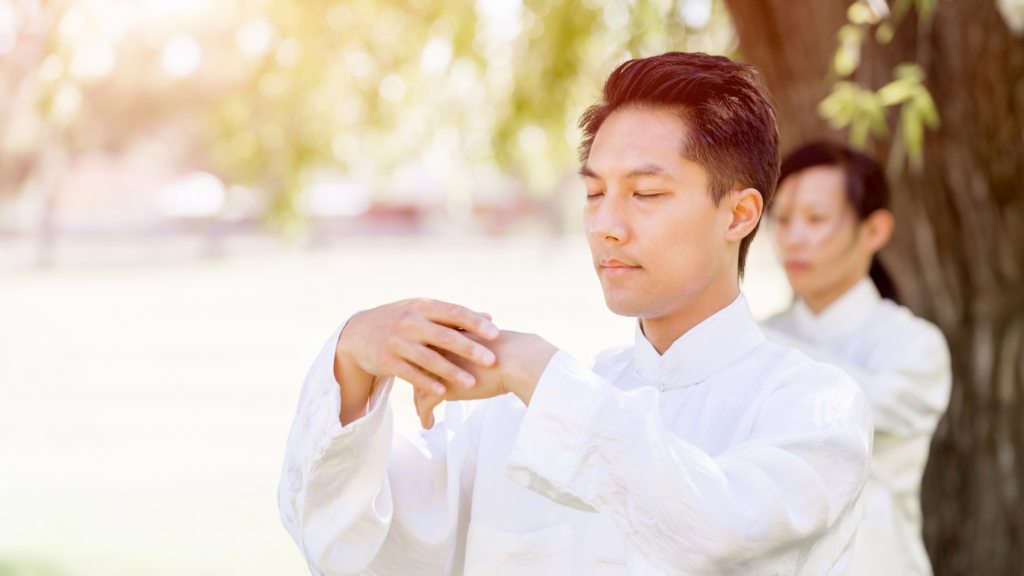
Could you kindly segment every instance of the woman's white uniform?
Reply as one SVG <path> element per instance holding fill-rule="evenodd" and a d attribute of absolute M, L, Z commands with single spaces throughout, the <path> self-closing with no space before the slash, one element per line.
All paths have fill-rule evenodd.
<path fill-rule="evenodd" d="M 801 350 L 815 360 L 839 366 L 856 380 L 868 397 L 873 410 L 875 432 L 872 464 L 862 498 L 864 513 L 856 538 L 852 569 L 854 575 L 930 575 L 932 571 L 922 540 L 920 485 L 933 433 L 949 401 L 951 382 L 950 356 L 946 342 L 938 328 L 889 300 L 883 299 L 869 278 L 865 278 L 817 316 L 799 299 L 789 309 L 763 322 L 762 329 L 769 339 Z"/>

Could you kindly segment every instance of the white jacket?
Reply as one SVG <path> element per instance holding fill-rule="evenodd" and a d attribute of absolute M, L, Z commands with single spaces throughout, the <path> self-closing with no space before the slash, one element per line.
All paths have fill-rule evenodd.
<path fill-rule="evenodd" d="M 926 576 L 931 574 L 931 566 L 923 544 L 919 490 L 933 433 L 948 404 L 951 384 L 951 372 L 949 352 L 943 335 L 936 327 L 889 300 L 882 299 L 870 279 L 865 278 L 817 316 L 801 301 L 765 322 L 763 328 L 769 339 L 801 350 L 816 360 L 839 366 L 856 380 L 868 397 L 873 410 L 875 430 L 872 466 L 863 497 L 864 512 L 854 556 L 853 574 L 867 576 Z"/>
<path fill-rule="evenodd" d="M 386 380 L 372 396 L 368 415 L 344 427 L 339 423 L 340 395 L 332 370 L 337 331 L 329 340 L 306 379 L 290 436 L 279 491 L 281 517 L 315 574 L 468 575 L 737 574 L 806 575 L 845 574 L 860 513 L 858 498 L 866 477 L 871 447 L 871 415 L 865 395 L 843 371 L 766 341 L 742 297 L 696 326 L 660 356 L 637 328 L 635 344 L 602 352 L 592 370 L 561 351 L 546 366 L 528 409 L 512 394 L 482 401 L 447 403 L 444 422 L 411 438 L 394 435 Z"/>

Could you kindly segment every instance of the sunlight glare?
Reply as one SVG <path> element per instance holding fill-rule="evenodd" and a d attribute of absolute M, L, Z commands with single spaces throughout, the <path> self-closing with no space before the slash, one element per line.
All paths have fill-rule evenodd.
<path fill-rule="evenodd" d="M 190 75 L 197 67 L 202 57 L 202 51 L 198 42 L 192 36 L 185 34 L 178 34 L 171 38 L 165 46 L 162 55 L 162 64 L 166 73 L 173 78 L 182 78 Z"/>

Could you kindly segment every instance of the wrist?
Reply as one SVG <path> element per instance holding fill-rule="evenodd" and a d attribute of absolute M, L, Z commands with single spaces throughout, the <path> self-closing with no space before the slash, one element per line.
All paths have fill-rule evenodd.
<path fill-rule="evenodd" d="M 351 347 L 351 333 L 350 326 L 355 316 L 342 329 L 335 348 L 333 372 L 341 397 L 341 410 L 339 416 L 343 426 L 365 415 L 374 379 L 372 375 L 365 371 L 356 360 Z"/>
<path fill-rule="evenodd" d="M 353 334 L 356 330 L 356 325 L 360 316 L 364 312 L 358 312 L 349 317 L 349 318 L 342 327 L 336 344 L 335 353 L 336 360 L 342 360 L 348 363 L 355 364 L 354 358 L 353 341 Z"/>
<path fill-rule="evenodd" d="M 538 336 L 533 336 L 530 346 L 526 346 L 508 376 L 508 390 L 517 396 L 524 404 L 528 406 L 538 383 L 552 357 L 558 352 L 558 348 L 545 341 Z"/>
<path fill-rule="evenodd" d="M 360 365 L 355 360 L 351 349 L 348 345 L 348 341 L 345 329 L 343 328 L 336 344 L 334 362 L 334 374 L 338 383 L 344 385 L 347 380 L 351 380 L 354 375 L 358 375 L 362 371 Z"/>

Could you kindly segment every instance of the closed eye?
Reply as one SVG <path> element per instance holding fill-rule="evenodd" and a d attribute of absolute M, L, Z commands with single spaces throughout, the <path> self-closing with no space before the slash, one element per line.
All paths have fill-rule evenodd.
<path fill-rule="evenodd" d="M 667 195 L 667 193 L 657 192 L 635 192 L 634 195 L 639 197 L 651 199 L 649 198 L 655 198 L 665 196 Z"/>

